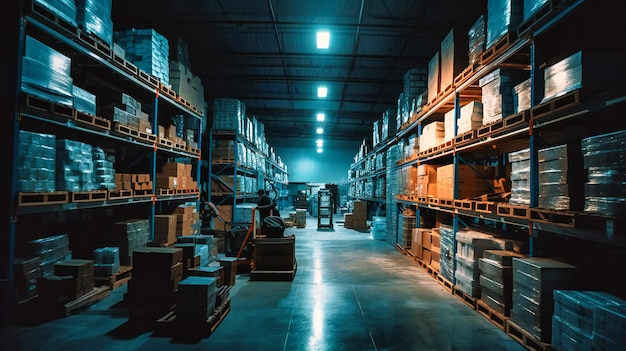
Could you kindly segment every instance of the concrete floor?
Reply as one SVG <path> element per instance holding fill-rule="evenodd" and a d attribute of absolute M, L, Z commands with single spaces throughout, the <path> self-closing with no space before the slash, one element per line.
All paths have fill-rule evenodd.
<path fill-rule="evenodd" d="M 316 218 L 309 218 L 305 229 L 290 228 L 286 232 L 296 234 L 296 255 L 298 262 L 298 270 L 293 282 L 249 281 L 249 274 L 240 274 L 231 292 L 231 310 L 217 330 L 208 338 L 183 342 L 170 338 L 153 336 L 150 331 L 130 331 L 127 327 L 127 312 L 122 303 L 125 286 L 113 291 L 110 296 L 80 313 L 34 327 L 4 327 L 0 333 L 0 350 L 81 350 L 306 350 L 524 350 L 524 348 L 448 292 L 427 274 L 385 242 L 372 240 L 370 234 L 345 229 L 342 224 L 336 223 L 334 231 L 316 231 Z"/>

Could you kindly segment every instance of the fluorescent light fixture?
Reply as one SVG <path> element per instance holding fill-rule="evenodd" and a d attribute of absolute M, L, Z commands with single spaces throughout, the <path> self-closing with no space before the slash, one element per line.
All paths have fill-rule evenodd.
<path fill-rule="evenodd" d="M 329 47 L 330 37 L 330 33 L 327 31 L 318 31 L 316 36 L 317 40 L 317 48 L 320 49 L 328 49 Z"/>
<path fill-rule="evenodd" d="M 327 93 L 328 91 L 327 87 L 323 86 L 319 86 L 321 87 L 318 87 L 317 92 L 318 97 L 324 98 L 327 97 Z"/>
<path fill-rule="evenodd" d="M 324 150 L 320 147 L 321 148 L 317 148 L 317 153 L 322 153 L 323 151 Z"/>
<path fill-rule="evenodd" d="M 323 134 L 323 128 L 317 128 L 316 130 L 317 134 Z"/>
<path fill-rule="evenodd" d="M 325 114 L 323 113 L 318 113 L 317 116 L 317 121 L 324 121 L 325 119 Z"/>
<path fill-rule="evenodd" d="M 320 146 L 320 148 L 323 144 L 323 140 L 321 139 L 317 139 L 316 142 L 317 146 Z"/>

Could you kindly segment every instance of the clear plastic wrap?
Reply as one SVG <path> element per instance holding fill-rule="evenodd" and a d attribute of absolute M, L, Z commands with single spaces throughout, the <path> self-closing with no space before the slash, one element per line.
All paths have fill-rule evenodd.
<path fill-rule="evenodd" d="M 123 32 L 114 32 L 114 38 L 115 42 L 122 46 L 126 52 L 126 57 L 132 61 L 138 68 L 158 78 L 164 85 L 169 85 L 169 47 L 168 40 L 162 35 L 158 33 L 153 29 L 129 29 Z"/>
<path fill-rule="evenodd" d="M 558 195 L 551 196 L 543 195 L 539 195 L 538 202 L 538 207 L 543 208 L 557 210 L 569 210 L 571 207 L 571 198 L 568 196 L 556 196 Z M 542 189 L 540 185 L 540 190 Z"/>
<path fill-rule="evenodd" d="M 77 14 L 77 21 L 79 26 L 88 33 L 94 35 L 102 40 L 110 46 L 113 46 L 113 23 L 111 19 L 112 5 L 112 0 L 76 0 Z"/>
<path fill-rule="evenodd" d="M 514 111 L 515 113 L 523 111 L 530 109 L 531 105 L 530 84 L 530 79 L 528 79 L 514 87 Z"/>
<path fill-rule="evenodd" d="M 439 229 L 440 233 L 440 274 L 446 279 L 452 283 L 455 283 L 454 270 L 454 234 L 451 226 L 444 225 L 440 225 Z"/>
<path fill-rule="evenodd" d="M 20 130 L 19 135 L 18 168 L 17 173 L 18 191 L 27 192 L 52 192 L 56 190 L 55 180 L 56 182 L 56 138 L 54 135 L 29 132 Z"/>
<path fill-rule="evenodd" d="M 531 159 L 530 158 L 530 150 L 531 149 L 527 148 L 519 151 L 508 153 L 508 158 L 509 162 L 517 162 L 527 160 Z"/>
<path fill-rule="evenodd" d="M 470 28 L 468 32 L 469 44 L 469 52 L 468 50 L 469 60 L 470 64 L 474 64 L 478 59 L 485 49 L 486 37 L 486 29 L 485 18 L 482 14 Z"/>
<path fill-rule="evenodd" d="M 626 305 L 597 306 L 594 310 L 594 315 L 593 319 L 594 327 L 594 338 L 596 334 L 601 336 L 609 341 L 619 345 L 626 345 Z"/>
<path fill-rule="evenodd" d="M 35 4 L 36 3 L 46 8 L 56 15 L 72 25 L 77 26 L 77 20 L 76 22 L 77 13 L 77 9 L 74 0 L 35 0 Z"/>
<path fill-rule="evenodd" d="M 487 25 L 486 48 L 489 48 L 497 42 L 501 38 L 508 33 L 509 30 L 516 30 L 518 25 L 521 21 L 523 16 L 523 8 L 524 4 L 522 0 L 488 0 L 487 5 Z"/>
<path fill-rule="evenodd" d="M 523 19 L 526 20 L 531 17 L 534 13 L 549 1 L 550 0 L 524 0 L 523 7 L 524 10 L 523 15 Z"/>

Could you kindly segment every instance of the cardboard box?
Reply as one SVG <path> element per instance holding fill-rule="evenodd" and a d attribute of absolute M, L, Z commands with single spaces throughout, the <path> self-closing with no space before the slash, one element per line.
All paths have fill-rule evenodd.
<path fill-rule="evenodd" d="M 422 259 L 423 257 L 423 247 L 419 244 L 415 242 L 413 242 L 411 246 L 410 251 L 416 258 Z M 421 233 L 419 236 L 421 237 Z"/>
<path fill-rule="evenodd" d="M 428 67 L 428 101 L 434 100 L 438 94 L 440 90 L 440 56 L 439 52 L 436 52 L 429 62 Z"/>
<path fill-rule="evenodd" d="M 123 181 L 123 174 L 121 173 L 116 173 L 115 176 L 115 181 L 116 185 L 118 183 L 122 183 Z"/>
<path fill-rule="evenodd" d="M 127 183 L 129 183 L 133 181 L 132 178 L 132 174 L 124 173 L 122 173 L 122 182 Z"/>
<path fill-rule="evenodd" d="M 164 176 L 168 176 L 177 177 L 181 176 L 186 175 L 185 171 L 186 167 L 185 164 L 181 163 L 165 163 L 160 174 Z"/>
<path fill-rule="evenodd" d="M 476 197 L 484 194 L 493 192 L 493 180 L 495 173 L 495 167 L 490 167 L 473 165 L 471 169 L 468 165 L 460 164 L 458 167 L 458 199 L 464 199 Z M 453 164 L 437 167 L 437 190 L 438 198 L 445 199 L 450 199 L 454 198 L 453 194 L 453 190 L 455 178 Z"/>
<path fill-rule="evenodd" d="M 192 228 L 191 221 L 186 221 L 184 222 L 177 222 L 176 229 L 176 235 L 179 236 L 187 236 L 192 235 Z"/>
<path fill-rule="evenodd" d="M 143 133 L 147 133 L 152 134 L 152 128 L 151 124 L 148 120 L 140 119 L 139 118 L 138 128 L 139 126 L 139 131 Z"/>
<path fill-rule="evenodd" d="M 155 234 L 154 241 L 159 244 L 171 244 L 176 242 L 176 234 L 177 216 L 172 214 L 173 215 L 155 215 L 155 228 L 154 230 Z"/>
<path fill-rule="evenodd" d="M 158 136 L 161 138 L 165 138 L 165 129 L 164 127 L 159 125 L 158 128 Z"/>
<path fill-rule="evenodd" d="M 425 248 L 423 248 L 422 253 L 422 258 L 423 262 L 429 265 L 431 264 L 431 251 Z"/>
<path fill-rule="evenodd" d="M 180 206 L 175 209 L 174 213 L 183 215 L 183 221 L 191 221 L 193 212 L 194 212 L 195 207 L 193 206 Z"/>
<path fill-rule="evenodd" d="M 440 84 L 442 90 L 449 86 L 451 86 L 455 77 L 463 71 L 468 65 L 469 61 L 468 50 L 469 40 L 467 32 L 451 30 L 441 42 L 440 79 L 441 83 Z"/>
<path fill-rule="evenodd" d="M 177 138 L 176 130 L 176 126 L 174 125 L 170 125 L 166 127 L 165 128 L 165 137 L 171 140 L 173 140 L 176 138 Z"/>
<path fill-rule="evenodd" d="M 439 230 L 432 230 L 431 233 L 431 250 L 439 252 L 440 246 L 440 235 L 438 231 Z"/>
<path fill-rule="evenodd" d="M 353 218 L 353 229 L 358 230 L 368 230 L 367 221 L 364 219 Z"/>
<path fill-rule="evenodd" d="M 347 213 L 345 214 L 344 215 L 344 227 L 348 229 L 353 229 L 353 214 L 351 213 Z"/>
<path fill-rule="evenodd" d="M 177 189 L 178 181 L 177 182 L 177 177 L 156 175 L 156 188 L 171 189 Z"/>
<path fill-rule="evenodd" d="M 424 249 L 430 250 L 431 246 L 431 230 L 423 230 L 422 233 L 422 242 L 421 244 Z"/>

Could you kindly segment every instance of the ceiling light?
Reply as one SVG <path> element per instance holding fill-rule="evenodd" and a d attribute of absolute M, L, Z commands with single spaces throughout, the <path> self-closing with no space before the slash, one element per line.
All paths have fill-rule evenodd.
<path fill-rule="evenodd" d="M 318 31 L 317 34 L 317 48 L 320 49 L 327 49 L 329 48 L 330 34 L 328 31 Z"/>
<path fill-rule="evenodd" d="M 318 147 L 322 147 L 323 143 L 323 140 L 322 139 L 318 139 L 316 142 L 316 143 Z"/>
<path fill-rule="evenodd" d="M 324 150 L 320 147 L 321 148 L 317 148 L 317 153 L 322 153 L 323 151 Z"/>
<path fill-rule="evenodd" d="M 318 97 L 324 98 L 327 97 L 327 93 L 328 91 L 327 87 L 323 86 L 319 87 L 318 88 L 317 93 Z"/>
<path fill-rule="evenodd" d="M 323 134 L 323 128 L 317 128 L 316 130 L 317 134 Z"/>
<path fill-rule="evenodd" d="M 323 113 L 318 113 L 317 116 L 317 121 L 324 121 L 325 119 L 325 114 Z"/>

